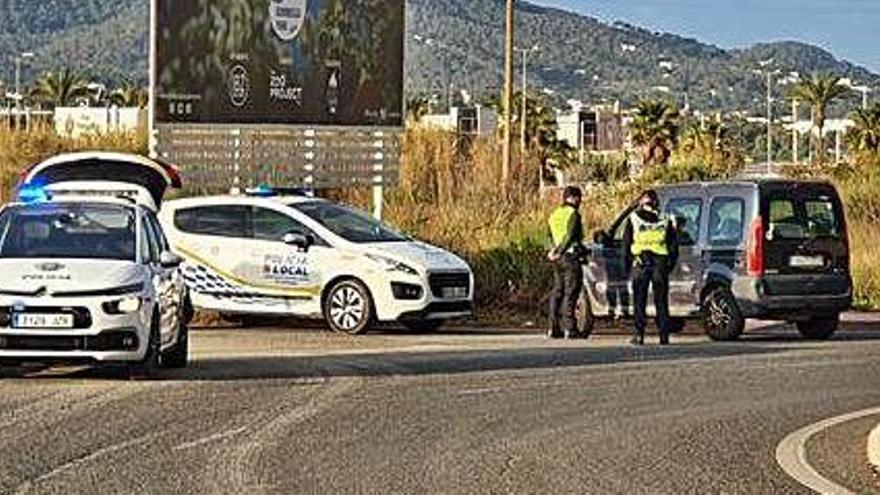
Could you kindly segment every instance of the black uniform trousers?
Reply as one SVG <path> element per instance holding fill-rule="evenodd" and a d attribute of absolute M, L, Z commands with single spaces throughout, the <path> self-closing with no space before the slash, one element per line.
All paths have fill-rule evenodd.
<path fill-rule="evenodd" d="M 582 265 L 577 256 L 566 254 L 560 259 L 553 263 L 554 284 L 550 297 L 550 334 L 554 336 L 574 336 L 579 333 L 575 313 L 578 300 L 583 287 L 583 270 Z"/>
<path fill-rule="evenodd" d="M 656 313 L 656 322 L 660 336 L 664 338 L 668 335 L 669 323 L 669 261 L 667 257 L 649 253 L 642 253 L 635 262 L 633 268 L 633 295 L 636 336 L 643 339 L 647 322 L 646 310 L 647 306 L 649 287 L 653 288 L 653 294 Z"/>

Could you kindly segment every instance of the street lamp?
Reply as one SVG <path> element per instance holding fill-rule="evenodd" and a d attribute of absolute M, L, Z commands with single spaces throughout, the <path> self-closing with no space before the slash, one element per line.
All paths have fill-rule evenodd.
<path fill-rule="evenodd" d="M 848 78 L 843 78 L 839 84 L 848 88 L 853 91 L 860 92 L 862 95 L 862 108 L 867 110 L 869 103 L 869 94 L 873 91 L 868 85 L 862 84 L 858 84 L 854 82 Z"/>
<path fill-rule="evenodd" d="M 522 48 L 516 47 L 515 50 L 522 53 L 522 98 L 521 121 L 521 152 L 522 160 L 525 160 L 527 149 L 527 141 L 526 137 L 527 131 L 527 63 L 528 55 L 539 51 L 540 49 L 538 43 L 530 48 Z"/>
<path fill-rule="evenodd" d="M 772 131 L 773 115 L 773 98 L 772 94 L 773 76 L 781 73 L 780 69 L 770 70 L 775 60 L 771 58 L 760 62 L 759 63 L 760 68 L 753 71 L 760 75 L 766 75 L 766 83 L 767 93 L 766 97 L 767 113 L 767 172 L 770 173 L 773 161 L 772 155 L 773 143 Z"/>

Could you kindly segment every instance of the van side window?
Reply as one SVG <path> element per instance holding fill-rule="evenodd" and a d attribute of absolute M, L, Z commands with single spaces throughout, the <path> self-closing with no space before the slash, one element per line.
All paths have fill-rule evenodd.
<path fill-rule="evenodd" d="M 709 228 L 709 245 L 714 246 L 737 246 L 742 242 L 745 210 L 745 204 L 743 200 L 739 198 L 717 198 L 712 201 L 710 209 Z"/>
<path fill-rule="evenodd" d="M 214 205 L 181 209 L 174 213 L 174 226 L 184 233 L 241 238 L 250 238 L 250 233 L 248 228 L 250 211 L 248 206 L 228 205 Z"/>
<path fill-rule="evenodd" d="M 675 198 L 668 201 L 665 210 L 666 215 L 676 222 L 676 227 L 678 231 L 678 241 L 680 246 L 692 246 L 696 244 L 700 237 L 701 220 L 703 203 L 701 199 L 697 198 Z"/>

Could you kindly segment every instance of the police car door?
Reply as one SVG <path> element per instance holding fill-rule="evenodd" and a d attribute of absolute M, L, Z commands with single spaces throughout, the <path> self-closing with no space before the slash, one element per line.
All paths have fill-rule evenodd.
<path fill-rule="evenodd" d="M 307 316 L 315 316 L 320 314 L 320 295 L 328 265 L 331 261 L 332 251 L 327 243 L 299 221 L 286 212 L 255 205 L 251 211 L 252 237 L 249 260 L 255 265 L 250 268 L 251 273 L 260 278 L 260 284 L 268 288 L 273 297 L 272 304 L 291 312 Z M 307 239 L 309 245 L 305 246 L 284 242 L 290 240 L 290 234 L 299 239 Z"/>

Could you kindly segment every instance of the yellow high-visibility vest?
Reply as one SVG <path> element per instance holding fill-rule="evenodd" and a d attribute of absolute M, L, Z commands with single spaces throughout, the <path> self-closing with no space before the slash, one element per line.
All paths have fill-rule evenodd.
<path fill-rule="evenodd" d="M 569 226 L 577 212 L 575 208 L 569 205 L 562 205 L 553 210 L 550 215 L 548 221 L 549 226 L 554 247 L 559 247 L 564 241 L 568 234 Z"/>
<path fill-rule="evenodd" d="M 633 242 L 631 248 L 632 254 L 637 257 L 646 252 L 661 256 L 668 256 L 669 252 L 667 244 L 667 230 L 669 223 L 668 219 L 661 215 L 657 222 L 647 222 L 635 212 L 629 217 L 633 228 Z"/>

